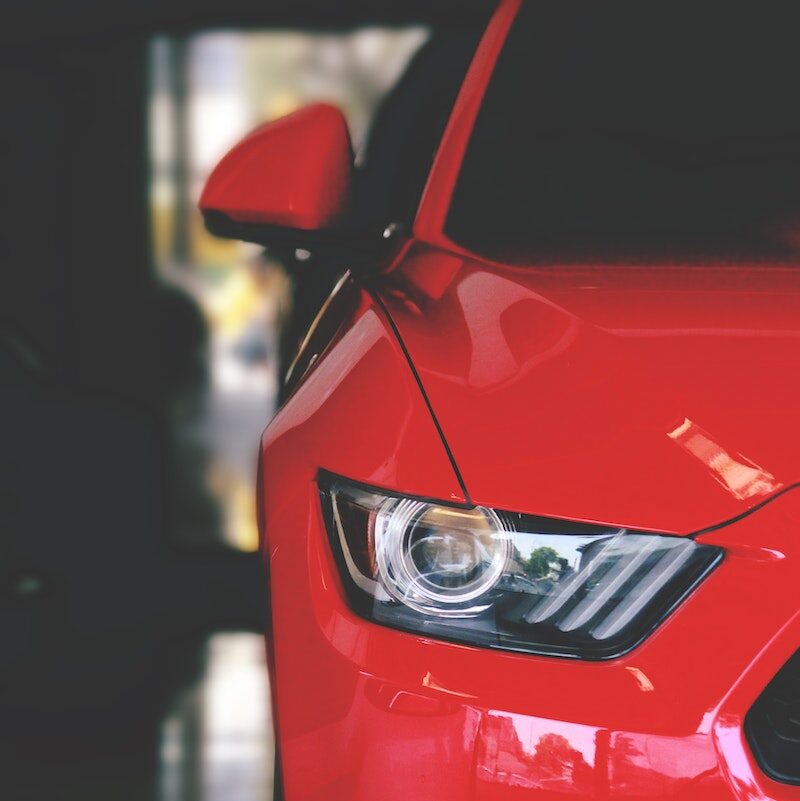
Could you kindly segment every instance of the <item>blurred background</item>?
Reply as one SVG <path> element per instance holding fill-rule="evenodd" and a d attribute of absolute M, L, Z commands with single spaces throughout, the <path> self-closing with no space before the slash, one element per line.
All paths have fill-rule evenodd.
<path fill-rule="evenodd" d="M 0 299 L 0 737 L 0 799 L 262 800 L 272 798 L 272 742 L 269 693 L 262 639 L 265 599 L 254 514 L 255 461 L 259 436 L 280 401 L 283 373 L 307 324 L 327 292 L 332 273 L 256 247 L 212 239 L 204 230 L 195 205 L 205 178 L 220 156 L 249 129 L 317 99 L 340 104 L 349 122 L 359 160 L 372 151 L 372 173 L 407 173 L 403 155 L 429 151 L 449 109 L 466 52 L 463 42 L 426 50 L 426 44 L 446 36 L 465 3 L 178 2 L 6 1 L 0 13 L 0 71 L 3 123 L 0 127 L 0 231 L 3 265 Z M 412 215 L 421 177 L 395 198 L 371 196 L 377 224 Z M 398 130 L 391 147 L 375 145 L 375 131 L 416 116 L 428 127 L 416 137 Z M 413 65 L 424 57 L 440 63 L 424 91 L 415 80 Z"/>

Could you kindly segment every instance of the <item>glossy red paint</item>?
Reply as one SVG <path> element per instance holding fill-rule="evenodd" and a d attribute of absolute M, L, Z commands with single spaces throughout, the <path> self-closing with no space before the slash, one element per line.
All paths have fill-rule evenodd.
<path fill-rule="evenodd" d="M 744 715 L 763 687 L 796 647 L 800 626 L 795 593 L 800 546 L 800 490 L 790 490 L 739 521 L 701 536 L 701 541 L 725 548 L 725 561 L 648 640 L 624 658 L 596 664 L 507 654 L 429 640 L 366 623 L 348 610 L 324 528 L 315 477 L 320 466 L 387 489 L 449 499 L 459 499 L 459 485 L 386 317 L 367 295 L 354 288 L 358 308 L 264 436 L 262 492 L 266 555 L 272 580 L 273 650 L 279 742 L 288 799 L 472 799 L 503 801 L 521 798 L 794 799 L 799 790 L 771 782 L 757 767 L 741 734 Z M 431 281 L 430 293 L 445 297 L 448 283 Z"/>
<path fill-rule="evenodd" d="M 348 610 L 324 528 L 314 476 L 319 465 L 394 490 L 441 497 L 458 496 L 457 484 L 381 311 L 364 296 L 351 328 L 331 348 L 265 434 L 263 442 L 265 551 L 271 573 L 279 736 L 287 799 L 487 799 L 548 798 L 793 799 L 799 790 L 769 782 L 754 764 L 742 735 L 741 722 L 752 701 L 795 648 L 800 629 L 795 592 L 800 546 L 800 490 L 790 490 L 738 522 L 701 536 L 702 541 L 725 547 L 725 561 L 649 639 L 627 656 L 603 664 L 509 654 L 439 642 L 369 624 Z"/>
<path fill-rule="evenodd" d="M 261 507 L 267 541 L 271 540 L 269 516 L 284 506 L 293 507 L 293 502 L 287 498 L 282 476 L 302 464 L 302 457 L 297 448 L 297 433 L 315 450 L 315 460 L 304 467 L 307 487 L 316 486 L 316 475 L 320 468 L 347 475 L 355 480 L 385 488 L 404 486 L 413 494 L 433 493 L 435 497 L 462 504 L 465 500 L 442 443 L 407 362 L 382 310 L 365 291 L 350 283 L 341 290 L 354 294 L 352 311 L 332 343 L 264 433 L 262 448 Z M 403 448 L 403 442 L 415 443 L 412 448 Z M 296 488 L 305 494 L 306 486 Z"/>
<path fill-rule="evenodd" d="M 509 268 L 418 245 L 396 267 L 383 295 L 422 381 L 474 503 L 532 513 L 686 534 L 731 518 L 800 479 L 800 281 L 795 267 L 606 265 Z"/>
<path fill-rule="evenodd" d="M 277 733 L 287 801 L 508 801 L 564 798 L 696 801 L 800 801 L 800 788 L 769 781 L 757 765 L 743 736 L 743 718 L 764 687 L 798 646 L 800 626 L 796 589 L 800 576 L 800 471 L 796 456 L 800 447 L 800 286 L 794 270 L 779 266 L 593 265 L 513 268 L 480 260 L 457 248 L 441 230 L 463 153 L 490 72 L 520 1 L 503 0 L 487 31 L 443 139 L 410 240 L 368 293 L 351 280 L 341 285 L 348 302 L 329 304 L 304 353 L 297 389 L 264 433 L 261 450 L 259 520 L 270 581 L 270 654 Z M 643 643 L 624 656 L 604 663 L 524 655 L 443 642 L 365 622 L 349 609 L 325 529 L 316 478 L 320 468 L 395 492 L 543 515 L 685 534 L 724 549 L 724 560 Z M 286 165 L 265 216 L 236 219 L 299 225 L 291 198 L 303 176 Z M 335 171 L 332 188 L 304 219 L 308 227 L 324 225 L 335 215 L 342 182 Z M 231 183 L 226 209 L 253 208 L 261 183 L 248 185 L 244 205 Z M 293 146 L 284 128 L 274 154 Z M 320 180 L 320 160 L 307 184 Z M 293 143 L 308 156 L 309 141 Z"/>
<path fill-rule="evenodd" d="M 348 196 L 352 169 L 352 150 L 346 121 L 338 107 L 320 103 L 306 107 L 260 127 L 236 145 L 221 161 L 209 177 L 199 203 L 202 212 L 219 212 L 236 222 L 259 223 L 288 228 L 311 230 L 329 226 L 344 212 Z"/>

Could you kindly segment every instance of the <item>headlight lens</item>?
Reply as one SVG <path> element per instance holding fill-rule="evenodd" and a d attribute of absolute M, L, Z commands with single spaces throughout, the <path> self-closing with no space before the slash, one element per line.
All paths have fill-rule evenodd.
<path fill-rule="evenodd" d="M 698 544 L 687 538 L 644 533 L 514 514 L 481 507 L 468 509 L 411 498 L 391 496 L 322 473 L 320 487 L 331 542 L 339 562 L 349 602 L 357 613 L 378 623 L 427 635 L 484 646 L 535 653 L 597 659 L 617 657 L 636 646 L 691 590 L 721 558 L 721 549 Z"/>
<path fill-rule="evenodd" d="M 385 503 L 383 511 L 375 516 L 374 549 L 377 575 L 381 578 L 383 587 L 396 601 L 420 612 L 430 614 L 463 616 L 496 585 L 502 575 L 509 558 L 508 539 L 495 536 L 501 524 L 495 513 L 485 509 L 463 510 L 434 505 L 419 501 L 390 499 Z"/>

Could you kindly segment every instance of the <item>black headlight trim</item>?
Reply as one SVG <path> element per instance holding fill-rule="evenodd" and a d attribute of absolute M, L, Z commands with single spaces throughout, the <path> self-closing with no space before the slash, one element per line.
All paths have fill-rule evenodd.
<path fill-rule="evenodd" d="M 576 523 L 559 519 L 496 511 L 503 520 L 514 519 L 535 525 L 537 536 L 584 536 L 609 537 L 613 532 L 674 540 L 675 544 L 692 542 L 703 559 L 695 559 L 691 569 L 685 574 L 677 574 L 687 579 L 678 586 L 674 584 L 669 592 L 655 593 L 660 602 L 651 606 L 658 611 L 645 617 L 645 625 L 636 636 L 609 647 L 582 647 L 574 643 L 568 646 L 556 643 L 522 642 L 507 633 L 487 637 L 485 631 L 481 636 L 465 633 L 469 626 L 462 625 L 460 631 L 455 631 L 435 620 L 399 609 L 395 605 L 393 614 L 387 614 L 385 609 L 376 608 L 376 600 L 351 580 L 339 532 L 333 517 L 332 489 L 344 487 L 397 500 L 410 500 L 465 511 L 477 509 L 473 505 L 425 497 L 413 496 L 347 479 L 325 470 L 318 472 L 318 484 L 329 542 L 341 576 L 348 604 L 357 615 L 373 623 L 431 639 L 453 642 L 463 646 L 484 647 L 515 653 L 590 661 L 606 661 L 619 658 L 631 652 L 647 639 L 688 599 L 723 560 L 724 552 L 718 547 L 694 543 L 693 537 L 646 532 L 632 529 L 621 530 L 592 524 Z"/>

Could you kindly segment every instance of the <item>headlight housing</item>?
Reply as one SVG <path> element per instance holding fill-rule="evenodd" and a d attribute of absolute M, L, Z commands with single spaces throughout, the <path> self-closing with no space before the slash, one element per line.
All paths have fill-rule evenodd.
<path fill-rule="evenodd" d="M 635 647 L 667 616 L 721 559 L 722 550 L 683 538 L 529 516 L 479 507 L 469 508 L 396 495 L 361 486 L 322 472 L 319 483 L 329 536 L 340 567 L 349 603 L 358 614 L 377 623 L 430 636 L 486 647 L 587 659 L 606 659 L 620 656 Z"/>

